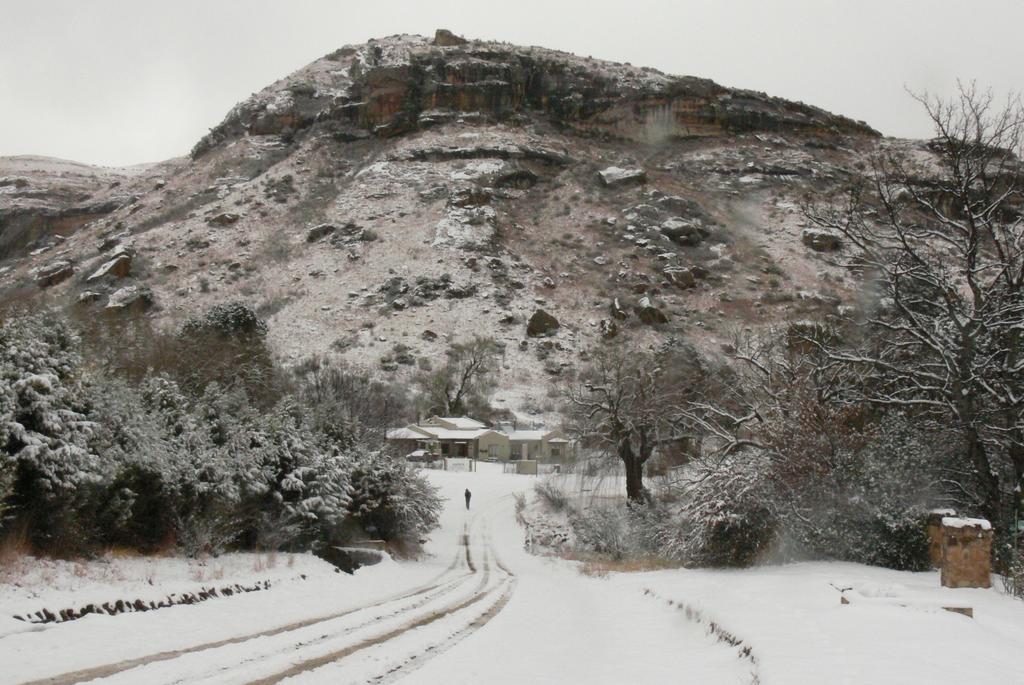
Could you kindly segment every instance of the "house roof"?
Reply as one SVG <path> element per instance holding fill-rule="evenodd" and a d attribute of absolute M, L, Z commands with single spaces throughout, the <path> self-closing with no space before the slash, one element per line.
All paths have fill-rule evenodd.
<path fill-rule="evenodd" d="M 471 440 L 476 439 L 491 430 L 485 428 L 474 430 L 455 430 L 446 428 L 432 427 L 421 427 L 421 430 L 428 433 L 436 439 L 441 440 Z"/>
<path fill-rule="evenodd" d="M 458 430 L 475 430 L 487 427 L 484 423 L 468 417 L 445 417 L 433 416 L 429 421 L 436 421 L 448 425 L 451 429 Z"/>
<path fill-rule="evenodd" d="M 546 435 L 547 435 L 551 432 L 547 430 L 515 430 L 507 432 L 511 441 L 542 441 Z"/>
<path fill-rule="evenodd" d="M 410 426 L 399 428 L 391 429 L 386 432 L 386 438 L 390 440 L 421 440 L 429 436 L 421 429 Z"/>

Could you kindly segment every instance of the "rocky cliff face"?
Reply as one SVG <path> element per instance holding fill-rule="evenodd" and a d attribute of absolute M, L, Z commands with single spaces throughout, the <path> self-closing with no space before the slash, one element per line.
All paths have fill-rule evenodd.
<path fill-rule="evenodd" d="M 815 108 L 694 79 L 542 49 L 472 41 L 441 32 L 433 38 L 399 36 L 341 48 L 242 102 L 183 159 L 129 172 L 72 167 L 34 172 L 5 159 L 0 167 L 0 284 L 9 299 L 44 299 L 96 316 L 148 316 L 167 326 L 218 301 L 247 300 L 268 320 L 270 341 L 286 360 L 331 353 L 402 377 L 440 357 L 449 341 L 479 334 L 496 337 L 506 348 L 499 404 L 525 412 L 546 410 L 552 402 L 536 393 L 595 346 L 627 337 L 642 345 L 677 337 L 716 352 L 737 327 L 768 325 L 856 305 L 858 286 L 827 257 L 844 246 L 833 237 L 808 231 L 796 207 L 806 194 L 827 195 L 857 176 L 867 155 L 886 145 L 924 146 L 882 139 L 868 126 Z M 541 335 L 527 326 L 541 308 L 547 314 Z"/>
<path fill-rule="evenodd" d="M 0 159 L 0 259 L 21 256 L 32 247 L 38 248 L 47 242 L 62 240 L 96 218 L 110 213 L 131 200 L 128 195 L 118 190 L 128 171 L 105 169 L 43 157 L 20 156 Z"/>
<path fill-rule="evenodd" d="M 756 93 L 725 88 L 703 78 L 668 76 L 655 70 L 622 65 L 543 49 L 461 40 L 440 30 L 432 41 L 418 36 L 398 36 L 340 49 L 242 103 L 192 151 L 198 158 L 214 147 L 244 135 L 293 134 L 316 124 L 333 124 L 340 135 L 389 137 L 437 125 L 464 113 L 476 113 L 492 121 L 506 121 L 521 115 L 542 115 L 551 122 L 584 133 L 609 135 L 637 142 L 658 142 L 673 138 L 717 136 L 755 131 L 795 131 L 834 134 L 878 135 L 866 125 L 818 109 Z"/>

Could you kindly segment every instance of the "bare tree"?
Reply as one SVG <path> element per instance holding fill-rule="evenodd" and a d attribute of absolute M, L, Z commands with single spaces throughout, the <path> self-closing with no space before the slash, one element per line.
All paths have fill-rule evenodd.
<path fill-rule="evenodd" d="M 821 343 L 837 382 L 848 400 L 918 412 L 957 426 L 976 479 L 985 515 L 996 521 L 1004 521 L 1009 494 L 1024 474 L 1024 362 L 1020 350 L 1024 328 L 1024 193 L 1021 156 L 1024 139 L 1024 111 L 1018 99 L 999 107 L 991 94 L 962 84 L 958 96 L 949 101 L 916 95 L 935 125 L 936 137 L 927 144 L 929 149 L 879 154 L 865 183 L 852 188 L 841 207 L 810 206 L 805 212 L 813 223 L 842 235 L 852 248 L 851 265 L 877 288 L 878 304 L 858 323 L 865 334 L 842 345 Z"/>
<path fill-rule="evenodd" d="M 421 393 L 423 411 L 430 413 L 437 413 L 449 416 L 463 415 L 472 410 L 483 411 L 489 391 L 486 383 L 493 375 L 502 348 L 492 338 L 476 337 L 466 343 L 453 343 L 447 352 L 445 363 L 438 368 L 420 373 L 415 381 Z"/>
<path fill-rule="evenodd" d="M 401 421 L 414 419 L 405 389 L 385 381 L 366 371 L 352 367 L 341 361 L 314 356 L 296 365 L 290 372 L 296 394 L 309 406 L 313 425 L 341 447 L 348 448 L 356 444 L 376 445 L 383 441 L 387 428 Z"/>
<path fill-rule="evenodd" d="M 621 462 L 625 468 L 627 500 L 631 503 L 648 503 L 652 497 L 643 482 L 643 466 L 651 457 L 657 444 L 673 432 L 670 408 L 677 404 L 678 386 L 672 382 L 672 372 L 664 355 L 620 346 L 599 350 L 568 391 L 568 400 L 577 420 L 578 432 L 591 434 Z"/>

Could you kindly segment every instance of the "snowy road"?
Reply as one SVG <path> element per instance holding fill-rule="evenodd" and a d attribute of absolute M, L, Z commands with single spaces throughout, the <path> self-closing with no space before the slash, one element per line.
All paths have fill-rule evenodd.
<path fill-rule="evenodd" d="M 336 586 L 318 584 L 297 588 L 289 595 L 270 592 L 149 613 L 87 619 L 0 638 L 0 659 L 21 665 L 0 672 L 1 682 L 144 684 L 226 683 L 601 683 L 744 683 L 751 678 L 735 655 L 664 604 L 604 581 L 581 576 L 564 562 L 534 557 L 523 551 L 522 531 L 514 521 L 514 492 L 529 490 L 534 479 L 497 473 L 430 473 L 448 500 L 441 526 L 427 546 L 431 557 L 424 562 L 382 565 L 339 580 Z M 461 494 L 467 486 L 473 491 L 473 508 L 467 512 Z"/>

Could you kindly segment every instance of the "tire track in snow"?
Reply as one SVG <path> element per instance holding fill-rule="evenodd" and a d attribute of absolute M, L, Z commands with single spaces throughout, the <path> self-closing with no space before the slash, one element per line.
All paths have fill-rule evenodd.
<path fill-rule="evenodd" d="M 476 617 L 466 626 L 439 642 L 433 643 L 403 663 L 394 667 L 387 672 L 365 681 L 374 685 L 387 685 L 396 681 L 425 665 L 429 661 L 449 650 L 463 640 L 482 628 L 502 611 L 514 594 L 518 581 L 514 573 L 502 564 L 487 536 L 490 555 L 496 567 L 506 575 L 505 581 L 500 585 L 501 593 L 497 601 Z"/>
<path fill-rule="evenodd" d="M 122 672 L 204 651 L 247 642 L 255 639 L 274 636 L 346 617 L 352 614 L 425 594 L 447 585 L 464 576 L 451 580 L 442 580 L 459 567 L 463 554 L 459 552 L 447 568 L 428 582 L 411 590 L 332 614 L 293 622 L 271 629 L 258 632 L 195 645 L 176 650 L 170 650 L 144 656 L 25 682 L 21 685 L 70 685 L 110 677 Z"/>
<path fill-rule="evenodd" d="M 305 673 L 366 649 L 383 644 L 482 602 L 500 589 L 501 595 L 497 601 L 463 627 L 439 643 L 430 645 L 424 652 L 389 670 L 398 676 L 414 670 L 431 658 L 449 649 L 466 636 L 482 627 L 508 603 L 516 583 L 512 573 L 497 559 L 488 534 L 483 536 L 483 560 L 475 561 L 471 543 L 477 520 L 500 503 L 500 499 L 472 513 L 460 537 L 460 545 L 466 548 L 459 551 L 447 569 L 427 583 L 412 590 L 334 614 L 295 622 L 269 630 L 164 652 L 32 681 L 29 685 L 63 685 L 118 676 L 142 676 L 145 682 L 155 682 L 145 676 L 145 666 L 180 659 L 187 659 L 199 653 L 258 641 L 343 619 L 359 612 L 387 608 L 391 604 L 413 598 L 417 600 L 388 614 L 380 615 L 336 631 L 329 631 L 317 637 L 295 640 L 269 652 L 263 651 L 256 657 L 229 660 L 229 665 L 169 681 L 160 678 L 159 682 L 181 683 L 202 681 L 225 676 L 232 670 L 290 652 L 309 650 L 317 645 L 361 631 L 380 621 L 415 613 L 435 600 L 449 596 L 454 599 L 395 628 L 317 657 L 312 657 L 276 674 L 252 681 L 256 683 L 274 683 L 298 673 Z M 466 581 L 479 573 L 480 581 L 469 597 L 459 598 L 459 590 Z M 493 565 L 506 576 L 499 584 L 489 587 L 493 558 Z M 454 578 L 444 579 L 460 567 L 469 571 Z M 124 673 L 139 668 L 139 674 Z M 376 679 L 389 676 L 386 671 Z"/>
<path fill-rule="evenodd" d="M 491 570 L 485 559 L 480 581 L 472 594 L 468 597 L 454 604 L 448 604 L 382 634 L 376 635 L 357 643 L 324 655 L 302 661 L 287 669 L 265 678 L 249 681 L 246 685 L 273 685 L 287 679 L 340 661 L 346 657 L 369 648 L 379 646 L 417 629 L 424 627 L 475 604 L 487 597 L 490 592 L 488 585 Z"/>
<path fill-rule="evenodd" d="M 485 522 L 481 542 L 483 552 L 481 580 L 475 593 L 459 603 L 441 608 L 384 634 L 313 659 L 308 659 L 270 677 L 249 681 L 246 685 L 274 685 L 288 678 L 304 675 L 315 675 L 317 670 L 336 666 L 342 669 L 347 665 L 345 659 L 363 653 L 389 647 L 418 630 L 464 611 L 498 594 L 498 599 L 480 613 L 475 615 L 463 626 L 441 639 L 430 642 L 412 656 L 399 663 L 387 665 L 383 671 L 364 681 L 368 683 L 390 683 L 423 666 L 426 662 L 450 649 L 474 632 L 482 628 L 502 610 L 511 598 L 517 583 L 514 574 L 499 561 L 490 538 L 488 526 Z M 475 571 L 470 550 L 473 529 L 480 517 L 485 515 L 506 498 L 503 497 L 471 515 L 470 520 L 464 527 L 461 541 L 466 547 L 466 562 Z M 492 570 L 499 570 L 505 577 L 495 585 L 489 587 Z M 333 673 L 326 674 L 333 682 L 338 680 Z"/>

